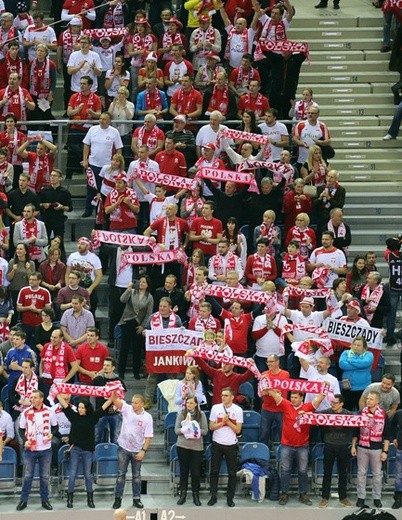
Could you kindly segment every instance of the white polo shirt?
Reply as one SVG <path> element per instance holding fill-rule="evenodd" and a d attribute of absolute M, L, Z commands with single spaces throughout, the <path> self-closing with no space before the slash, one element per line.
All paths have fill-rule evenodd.
<path fill-rule="evenodd" d="M 218 423 L 223 421 L 223 417 L 228 414 L 231 421 L 236 424 L 243 423 L 243 410 L 238 406 L 234 404 L 225 409 L 222 403 L 213 406 L 210 413 L 210 421 Z M 237 444 L 237 435 L 229 426 L 225 426 L 213 431 L 212 440 L 220 444 L 229 446 Z"/>

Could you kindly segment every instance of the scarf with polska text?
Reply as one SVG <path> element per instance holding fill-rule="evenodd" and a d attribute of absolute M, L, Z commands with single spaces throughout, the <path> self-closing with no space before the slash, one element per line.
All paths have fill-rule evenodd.
<path fill-rule="evenodd" d="M 156 244 L 152 241 L 150 237 L 139 235 L 117 232 L 113 232 L 101 230 L 95 230 L 92 243 L 94 248 L 99 247 L 101 242 L 115 245 L 124 246 L 130 246 L 141 247 L 148 246 L 154 250 L 157 248 Z"/>
<path fill-rule="evenodd" d="M 196 185 L 197 185 L 197 181 L 187 178 L 168 174 L 145 169 L 147 168 L 137 168 L 134 173 L 130 178 L 130 181 L 136 178 L 155 184 L 159 184 L 167 186 L 171 188 L 175 188 L 189 190 L 193 190 Z"/>
<path fill-rule="evenodd" d="M 293 287 L 288 287 L 284 289 L 283 295 L 284 301 L 288 301 L 289 297 L 305 297 L 307 296 L 315 298 L 328 298 L 331 294 L 331 288 L 314 289 L 310 289 L 299 287 L 295 287 L 291 286 Z"/>
<path fill-rule="evenodd" d="M 311 277 L 315 285 L 319 288 L 324 288 L 329 278 L 330 272 L 329 268 L 323 267 L 318 267 L 316 268 L 315 268 L 311 275 Z"/>
<path fill-rule="evenodd" d="M 134 252 L 128 253 L 126 252 L 121 255 L 121 260 L 124 267 L 128 264 L 136 265 L 140 265 L 145 264 L 150 265 L 154 264 L 158 265 L 162 265 L 169 262 L 178 262 L 184 264 L 187 262 L 187 257 L 185 253 L 182 249 L 177 249 L 173 250 L 165 251 L 161 250 L 155 251 L 151 253 L 145 252 L 146 253 Z"/>
<path fill-rule="evenodd" d="M 106 28 L 90 29 L 86 29 L 82 32 L 87 36 L 88 36 L 92 39 L 100 39 L 103 37 L 107 37 L 105 36 L 112 38 L 126 35 L 127 31 L 124 27 L 122 28 Z"/>
<path fill-rule="evenodd" d="M 328 383 L 323 381 L 310 381 L 302 379 L 278 378 L 273 377 L 261 377 L 258 384 L 258 395 L 261 397 L 266 390 L 281 390 L 289 392 L 293 391 L 297 392 L 328 395 L 330 394 L 330 388 Z"/>
<path fill-rule="evenodd" d="M 99 387 L 90 385 L 85 385 L 65 383 L 53 383 L 49 392 L 49 400 L 53 403 L 58 394 L 78 395 L 92 397 L 98 397 L 109 398 L 115 392 L 120 399 L 124 399 L 125 391 L 121 381 L 114 381 L 108 382 L 103 386 Z"/>
<path fill-rule="evenodd" d="M 211 296 L 220 298 L 225 299 L 251 302 L 259 304 L 267 304 L 274 296 L 271 295 L 262 291 L 258 291 L 244 288 L 234 288 L 226 286 L 208 284 L 205 290 L 205 294 Z"/>
<path fill-rule="evenodd" d="M 369 421 L 368 424 L 360 428 L 359 439 L 358 445 L 365 448 L 370 448 L 371 443 L 381 443 L 383 439 L 383 434 L 387 415 L 385 411 L 381 408 L 377 406 L 374 412 L 375 413 L 371 412 L 370 408 L 366 406 L 361 412 L 362 416 L 368 417 Z"/>
<path fill-rule="evenodd" d="M 297 425 L 302 425 L 336 427 L 366 427 L 369 422 L 368 416 L 341 414 L 323 414 L 317 412 L 313 413 L 305 413 L 297 415 Z"/>
<path fill-rule="evenodd" d="M 320 327 L 312 325 L 286 324 L 283 328 L 281 332 L 280 339 L 280 344 L 284 345 L 285 336 L 293 331 L 298 330 L 306 332 L 313 335 L 315 336 L 305 341 L 311 341 L 321 348 L 323 355 L 328 356 L 332 355 L 333 351 L 332 348 L 332 344 L 327 331 Z"/>
<path fill-rule="evenodd" d="M 185 355 L 190 357 L 203 359 L 207 361 L 213 361 L 218 364 L 230 364 L 241 367 L 245 368 L 254 374 L 257 379 L 261 379 L 261 374 L 257 368 L 253 360 L 248 358 L 244 358 L 239 356 L 228 356 L 223 352 L 219 352 L 215 351 L 208 347 L 199 347 L 187 351 Z"/>
<path fill-rule="evenodd" d="M 254 55 L 255 61 L 257 61 L 264 58 L 264 52 L 269 52 L 292 53 L 301 53 L 305 55 L 310 65 L 310 60 L 309 49 L 308 44 L 304 42 L 295 42 L 287 40 L 282 40 L 276 41 L 272 40 L 268 40 L 264 42 L 259 42 L 259 48 L 256 48 Z"/>
<path fill-rule="evenodd" d="M 32 393 L 38 389 L 38 379 L 37 375 L 33 372 L 31 378 L 28 383 L 25 375 L 21 374 L 18 379 L 15 388 L 15 392 L 19 394 L 19 395 L 22 400 L 31 399 Z M 20 412 L 26 408 L 26 406 L 16 404 L 12 408 Z"/>
<path fill-rule="evenodd" d="M 221 135 L 225 137 L 229 138 L 257 143 L 263 145 L 267 144 L 269 139 L 266 135 L 261 134 L 257 134 L 228 128 L 221 129 Z"/>

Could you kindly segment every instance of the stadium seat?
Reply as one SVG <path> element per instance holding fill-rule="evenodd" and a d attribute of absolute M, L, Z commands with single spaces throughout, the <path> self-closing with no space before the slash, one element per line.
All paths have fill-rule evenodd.
<path fill-rule="evenodd" d="M 270 458 L 270 451 L 267 445 L 263 443 L 259 442 L 251 442 L 243 445 L 240 450 L 240 464 L 246 460 L 251 459 L 260 459 L 269 462 Z"/>
<path fill-rule="evenodd" d="M 260 429 L 261 423 L 261 415 L 257 412 L 251 410 L 249 411 L 244 411 L 243 414 L 243 421 L 244 419 L 240 440 L 241 443 L 254 442 L 258 442 L 259 438 Z"/>
<path fill-rule="evenodd" d="M 165 416 L 164 423 L 164 450 L 167 457 L 169 457 L 170 451 L 171 446 L 177 442 L 177 436 L 175 432 L 175 425 L 177 414 L 177 412 L 170 412 Z"/>
<path fill-rule="evenodd" d="M 170 449 L 170 486 L 173 490 L 174 496 L 176 496 L 178 492 L 180 477 L 180 465 L 178 457 L 176 444 L 173 444 Z"/>
<path fill-rule="evenodd" d="M 118 446 L 113 443 L 101 443 L 96 445 L 94 455 L 94 481 L 97 485 L 108 486 L 114 486 L 118 472 Z"/>
<path fill-rule="evenodd" d="M 3 449 L 2 460 L 0 464 L 0 490 L 14 488 L 14 493 L 16 490 L 17 466 L 17 456 L 15 451 L 10 447 L 5 446 Z"/>

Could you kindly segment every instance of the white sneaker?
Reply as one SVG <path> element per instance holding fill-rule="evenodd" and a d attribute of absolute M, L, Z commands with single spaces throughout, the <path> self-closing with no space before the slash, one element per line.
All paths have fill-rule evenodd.
<path fill-rule="evenodd" d="M 396 139 L 396 138 L 390 135 L 391 134 L 386 134 L 383 138 L 384 141 Z"/>

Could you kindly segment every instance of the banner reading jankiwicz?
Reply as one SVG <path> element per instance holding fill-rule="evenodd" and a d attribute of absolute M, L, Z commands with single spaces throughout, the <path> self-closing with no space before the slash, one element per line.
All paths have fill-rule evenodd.
<path fill-rule="evenodd" d="M 183 373 L 188 366 L 196 365 L 196 363 L 191 357 L 185 356 L 186 351 L 195 347 L 199 346 L 202 340 L 202 333 L 185 329 L 177 328 L 169 328 L 165 329 L 146 330 L 146 366 L 148 373 Z"/>

